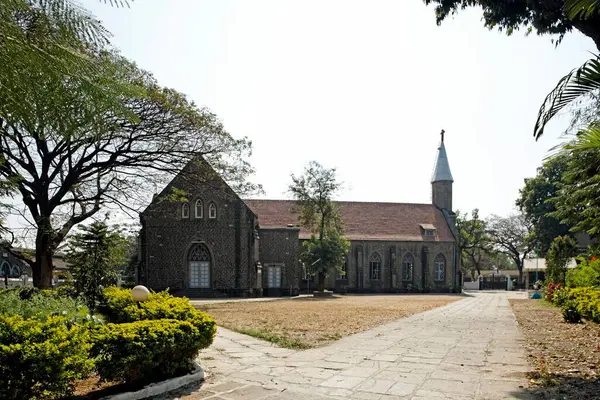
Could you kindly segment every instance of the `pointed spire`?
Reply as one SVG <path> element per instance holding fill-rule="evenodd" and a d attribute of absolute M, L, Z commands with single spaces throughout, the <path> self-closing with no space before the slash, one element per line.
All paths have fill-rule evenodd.
<path fill-rule="evenodd" d="M 440 145 L 438 148 L 438 153 L 437 157 L 434 171 L 431 182 L 448 181 L 453 182 L 453 178 L 450 169 L 444 143 L 444 135 L 445 131 L 443 129 L 441 132 L 441 140 Z"/>

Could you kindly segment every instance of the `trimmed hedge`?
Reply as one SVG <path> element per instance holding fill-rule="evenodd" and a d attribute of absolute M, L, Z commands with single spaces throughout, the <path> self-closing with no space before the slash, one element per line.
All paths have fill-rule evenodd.
<path fill-rule="evenodd" d="M 216 331 L 216 324 L 214 320 L 205 313 L 198 310 L 192 306 L 187 298 L 180 298 L 172 296 L 166 292 L 150 293 L 148 300 L 140 303 L 134 301 L 130 290 L 115 287 L 111 287 L 104 290 L 105 301 L 100 311 L 107 317 L 110 322 L 117 323 L 122 323 L 146 320 L 171 319 L 182 321 L 188 321 L 194 325 L 199 331 L 202 348 L 206 348 L 212 344 Z"/>
<path fill-rule="evenodd" d="M 193 367 L 192 363 L 199 350 L 205 347 L 206 340 L 196 326 L 187 321 L 180 321 L 169 319 L 148 320 L 119 324 L 107 324 L 96 330 L 93 335 L 93 347 L 91 353 L 96 361 L 96 369 L 102 380 L 145 383 L 162 380 L 189 372 Z"/>
<path fill-rule="evenodd" d="M 93 360 L 89 359 L 89 351 L 91 347 L 89 331 L 87 326 L 71 324 L 67 318 L 60 316 L 51 316 L 42 321 L 37 319 L 26 319 L 18 315 L 8 316 L 0 314 L 0 399 L 55 399 L 70 395 L 73 391 L 74 382 L 87 376 L 94 366 Z"/>

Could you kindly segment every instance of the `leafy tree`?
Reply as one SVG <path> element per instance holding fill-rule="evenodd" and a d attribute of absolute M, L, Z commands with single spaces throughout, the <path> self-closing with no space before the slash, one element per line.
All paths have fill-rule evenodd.
<path fill-rule="evenodd" d="M 102 297 L 102 288 L 115 285 L 121 268 L 127 262 L 128 250 L 128 241 L 119 229 L 110 228 L 105 222 L 95 222 L 90 225 L 81 227 L 81 231 L 70 238 L 68 245 L 67 260 L 71 266 L 70 270 L 75 280 L 75 290 L 85 301 L 91 311 L 95 308 L 96 302 Z"/>
<path fill-rule="evenodd" d="M 501 217 L 494 214 L 488 221 L 488 231 L 491 243 L 496 251 L 503 253 L 510 257 L 514 262 L 519 272 L 519 280 L 523 282 L 523 268 L 524 260 L 531 252 L 534 248 L 534 242 L 531 238 L 533 228 L 530 222 L 529 223 L 523 214 L 514 214 L 507 217 Z"/>
<path fill-rule="evenodd" d="M 313 161 L 306 166 L 303 175 L 299 176 L 291 175 L 292 183 L 289 187 L 289 191 L 296 200 L 295 210 L 302 225 L 311 230 L 313 234 L 310 240 L 304 244 L 305 249 L 301 257 L 309 271 L 318 274 L 318 290 L 323 291 L 326 277 L 330 271 L 335 270 L 339 271 L 343 265 L 344 259 L 340 258 L 340 254 L 346 255 L 350 244 L 343 236 L 342 222 L 338 211 L 332 199 L 341 187 L 341 183 L 337 182 L 335 169 L 326 169 L 318 163 Z"/>
<path fill-rule="evenodd" d="M 600 235 L 600 198 L 599 194 L 600 180 L 600 149 L 568 149 L 564 151 L 568 159 L 568 164 L 558 191 L 556 195 L 551 201 L 557 210 L 550 215 L 571 226 L 573 232 L 586 232 L 593 238 L 599 239 Z"/>
<path fill-rule="evenodd" d="M 32 226 L 35 236 L 35 258 L 15 253 L 32 266 L 34 286 L 45 288 L 50 286 L 52 274 L 52 255 L 73 227 L 93 216 L 104 208 L 116 208 L 134 214 L 146 203 L 152 189 L 168 181 L 193 159 L 204 159 L 241 194 L 257 188 L 244 180 L 252 170 L 245 157 L 250 153 L 251 143 L 245 139 L 235 139 L 225 131 L 221 122 L 207 109 L 199 108 L 182 94 L 172 89 L 160 87 L 152 75 L 108 48 L 103 41 L 85 42 L 87 32 L 77 24 L 63 26 L 55 21 L 52 9 L 36 6 L 37 2 L 10 0 L 18 3 L 26 17 L 19 13 L 7 14 L 2 26 L 7 25 L 28 45 L 48 52 L 47 57 L 61 57 L 55 43 L 65 40 L 88 65 L 81 74 L 67 74 L 71 63 L 55 70 L 44 60 L 26 58 L 8 66 L 9 74 L 2 68 L 2 85 L 14 100 L 0 102 L 0 178 L 11 185 L 24 205 L 24 211 L 17 210 Z M 47 41 L 46 36 L 57 36 L 56 41 Z M 38 20 L 47 21 L 40 27 Z M 209 178 L 198 176 L 193 179 Z M 18 53 L 11 55 L 18 59 Z"/>
<path fill-rule="evenodd" d="M 520 195 L 516 202 L 517 206 L 526 219 L 533 225 L 533 234 L 532 238 L 538 241 L 540 254 L 543 255 L 547 252 L 554 238 L 569 234 L 570 226 L 561 222 L 551 214 L 557 210 L 555 206 L 551 200 L 557 195 L 561 182 L 562 177 L 567 169 L 568 163 L 568 156 L 564 154 L 560 154 L 545 162 L 537 171 L 537 175 L 533 178 L 529 178 L 525 179 L 525 186 L 519 191 Z"/>
<path fill-rule="evenodd" d="M 459 234 L 459 245 L 462 259 L 461 263 L 465 272 L 469 272 L 474 279 L 475 271 L 481 276 L 482 264 L 486 258 L 486 254 L 491 250 L 489 236 L 486 231 L 486 222 L 478 217 L 479 209 L 473 209 L 470 220 L 466 213 L 462 214 L 458 210 L 456 221 L 457 227 Z"/>
<path fill-rule="evenodd" d="M 568 236 L 559 236 L 554 239 L 546 256 L 546 281 L 552 283 L 565 282 L 568 263 L 577 254 L 577 244 L 575 240 Z"/>
<path fill-rule="evenodd" d="M 303 243 L 304 250 L 301 256 L 302 261 L 311 275 L 316 275 L 319 277 L 318 284 L 318 290 L 323 292 L 325 278 L 330 272 L 334 271 L 337 273 L 341 273 L 350 244 L 338 231 L 331 231 L 320 241 L 315 235 L 311 235 L 311 239 Z"/>
<path fill-rule="evenodd" d="M 597 0 L 545 0 L 541 1 L 519 0 L 424 0 L 426 5 L 435 4 L 436 21 L 439 24 L 449 16 L 469 7 L 482 7 L 484 26 L 490 29 L 496 29 L 503 30 L 509 35 L 520 29 L 524 29 L 528 34 L 534 30 L 540 35 L 549 34 L 556 38 L 556 44 L 560 43 L 566 33 L 571 32 L 574 28 L 592 39 L 599 50 L 600 48 L 600 16 L 597 11 Z"/>

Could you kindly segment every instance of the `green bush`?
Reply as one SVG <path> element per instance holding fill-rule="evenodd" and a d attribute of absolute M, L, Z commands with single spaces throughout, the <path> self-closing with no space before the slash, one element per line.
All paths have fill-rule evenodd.
<path fill-rule="evenodd" d="M 151 293 L 148 300 L 140 303 L 134 301 L 130 290 L 111 287 L 104 290 L 105 303 L 101 310 L 102 313 L 106 315 L 110 322 L 119 323 L 132 322 L 146 320 L 171 319 L 190 322 L 201 332 L 202 348 L 205 348 L 211 345 L 216 333 L 216 325 L 213 319 L 205 313 L 195 309 L 190 303 L 188 299 L 175 297 L 166 292 Z"/>
<path fill-rule="evenodd" d="M 555 290 L 553 294 L 553 297 L 552 301 L 555 305 L 560 307 L 564 305 L 566 302 L 570 300 L 570 297 L 568 289 L 562 288 L 561 289 Z"/>
<path fill-rule="evenodd" d="M 96 368 L 102 380 L 145 383 L 163 380 L 167 378 L 189 372 L 192 367 L 192 363 L 199 350 L 205 347 L 206 339 L 196 326 L 189 322 L 169 319 L 160 319 L 118 324 L 107 324 L 94 331 L 92 354 L 96 361 Z"/>
<path fill-rule="evenodd" d="M 176 298 L 166 292 L 151 293 L 148 300 L 140 303 L 134 301 L 130 290 L 113 287 L 104 290 L 104 298 L 101 310 L 111 323 L 97 330 L 94 336 L 94 347 L 92 352 L 96 359 L 97 369 L 102 379 L 129 382 L 150 382 L 189 371 L 198 351 L 211 345 L 216 331 L 216 323 L 208 315 L 195 309 L 186 298 Z"/>
<path fill-rule="evenodd" d="M 582 315 L 575 300 L 567 300 L 562 306 L 562 314 L 565 321 L 571 323 L 577 323 L 581 322 Z"/>
<path fill-rule="evenodd" d="M 93 362 L 89 357 L 90 343 L 88 326 L 72 324 L 67 318 L 60 316 L 47 316 L 43 321 L 36 319 L 27 319 L 17 315 L 10 316 L 0 315 L 0 399 L 57 399 L 72 394 L 74 381 L 86 377 L 93 367 Z"/>
<path fill-rule="evenodd" d="M 584 287 L 600 287 L 600 259 L 593 258 L 590 260 L 581 259 L 580 264 L 575 268 L 568 271 L 566 277 L 566 285 L 571 288 Z"/>
<path fill-rule="evenodd" d="M 58 315 L 62 316 L 71 321 L 81 323 L 90 319 L 89 310 L 83 304 L 76 300 L 69 297 L 62 297 L 50 290 L 32 290 L 28 288 L 24 290 L 7 290 L 0 292 L 0 315 L 19 315 L 25 318 L 34 318 L 40 320 L 44 320 L 49 317 Z"/>

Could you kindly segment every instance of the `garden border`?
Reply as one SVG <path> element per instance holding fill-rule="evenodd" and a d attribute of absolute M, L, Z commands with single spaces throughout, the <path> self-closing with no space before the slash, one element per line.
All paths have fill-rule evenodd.
<path fill-rule="evenodd" d="M 155 396 L 176 390 L 182 387 L 192 383 L 205 380 L 205 370 L 198 364 L 196 364 L 196 369 L 192 372 L 186 375 L 169 379 L 159 382 L 150 384 L 139 390 L 132 392 L 127 392 L 103 397 L 99 400 L 137 400 Z"/>

